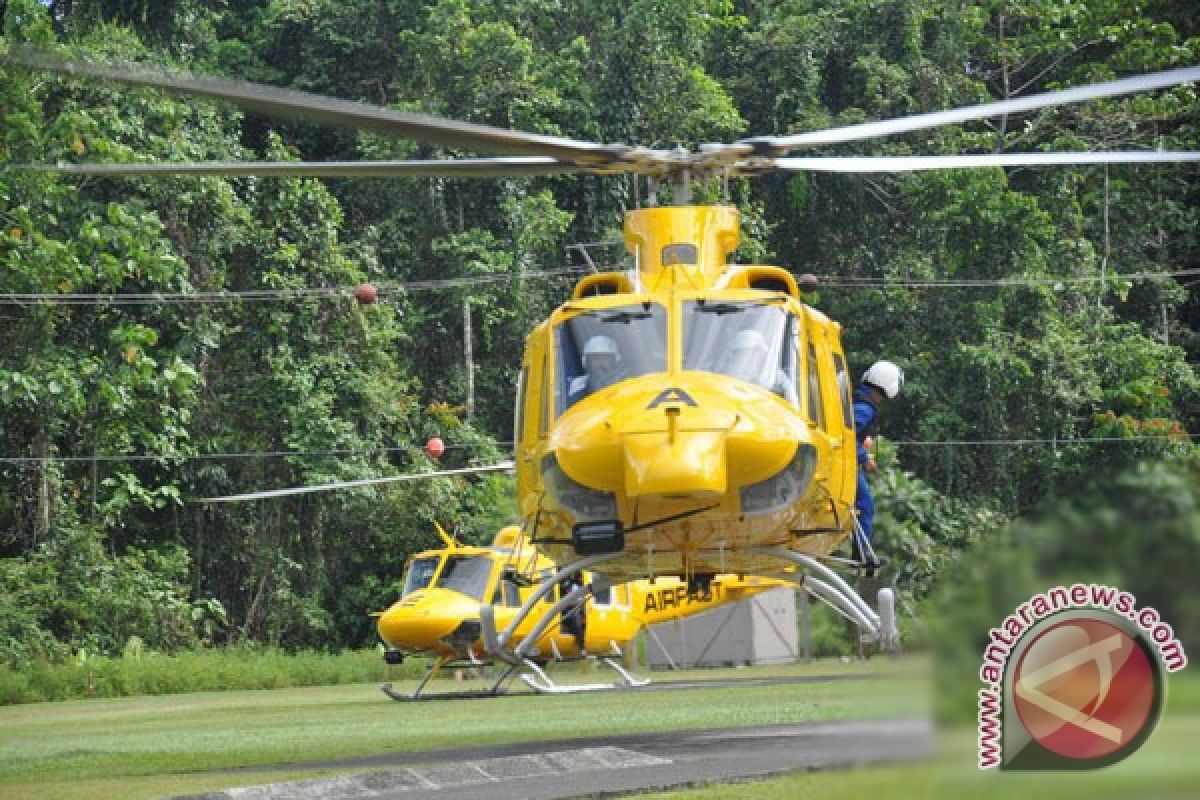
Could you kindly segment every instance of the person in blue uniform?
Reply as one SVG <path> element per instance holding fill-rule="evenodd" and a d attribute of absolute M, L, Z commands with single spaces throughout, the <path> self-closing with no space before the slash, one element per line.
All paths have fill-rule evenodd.
<path fill-rule="evenodd" d="M 881 404 L 896 397 L 903 385 L 904 377 L 902 370 L 890 361 L 878 361 L 864 373 L 860 386 L 854 391 L 853 404 L 857 443 L 857 456 L 858 470 L 855 506 L 859 522 L 868 544 L 872 543 L 875 508 L 873 496 L 866 476 L 875 472 L 877 468 L 874 458 L 865 447 L 864 440 L 874 432 Z M 858 541 L 854 541 L 854 558 L 870 567 L 879 566 L 871 552 L 864 557 L 859 551 Z"/>

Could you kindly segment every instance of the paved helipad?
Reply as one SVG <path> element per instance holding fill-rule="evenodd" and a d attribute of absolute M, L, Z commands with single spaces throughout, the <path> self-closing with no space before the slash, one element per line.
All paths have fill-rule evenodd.
<path fill-rule="evenodd" d="M 891 719 L 760 726 L 698 731 L 641 734 L 386 755 L 317 764 L 287 765 L 291 768 L 374 769 L 342 777 L 243 787 L 190 797 L 217 800 L 310 800 L 317 798 L 378 798 L 400 800 L 453 797 L 468 800 L 523 800 L 607 796 L 713 782 L 737 781 L 806 769 L 825 769 L 918 760 L 930 756 L 933 736 L 931 722 L 923 719 Z"/>

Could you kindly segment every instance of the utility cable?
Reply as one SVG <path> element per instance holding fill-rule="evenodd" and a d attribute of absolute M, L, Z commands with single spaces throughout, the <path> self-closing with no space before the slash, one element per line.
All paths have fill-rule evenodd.
<path fill-rule="evenodd" d="M 979 446 L 1016 446 L 1046 444 L 1056 445 L 1078 443 L 1109 443 L 1120 442 L 1131 443 L 1150 440 L 1177 439 L 1194 439 L 1198 434 L 1189 432 L 1142 435 L 1128 437 L 1078 437 L 1056 438 L 998 439 L 964 440 L 906 440 L 888 439 L 887 441 L 898 446 L 954 446 L 958 447 Z"/>
<path fill-rule="evenodd" d="M 166 304 L 216 304 L 239 300 L 247 302 L 288 301 L 311 298 L 352 297 L 357 286 L 333 286 L 284 289 L 178 292 L 106 293 L 0 293 L 0 305 L 21 305 L 108 306 Z M 984 279 L 889 279 L 819 276 L 819 287 L 841 288 L 920 289 L 1058 286 L 1096 283 L 1108 283 L 1118 280 L 1161 280 L 1200 275 L 1200 268 L 1163 272 L 1116 273 L 1107 275 Z M 496 284 L 521 279 L 546 279 L 592 272 L 587 266 L 574 266 L 522 273 L 509 273 L 393 283 L 384 281 L 374 285 L 380 293 L 427 291 Z"/>
<path fill-rule="evenodd" d="M 931 288 L 1061 286 L 1090 283 L 1106 283 L 1118 280 L 1152 280 L 1200 275 L 1200 268 L 1164 272 L 1114 273 L 1108 275 L 1026 278 L 921 280 L 829 277 L 819 277 L 819 285 L 843 288 Z"/>
<path fill-rule="evenodd" d="M 320 456 L 372 455 L 384 453 L 414 453 L 423 451 L 423 447 L 407 446 L 368 449 L 364 450 L 343 449 L 290 451 L 256 451 L 204 453 L 185 455 L 144 454 L 116 455 L 109 454 L 88 456 L 0 457 L 0 464 L 61 463 L 97 463 L 120 462 L 223 460 L 286 458 L 291 457 Z M 481 449 L 482 445 L 446 444 L 445 451 Z M 498 448 L 511 447 L 511 442 L 496 442 Z"/>
<path fill-rule="evenodd" d="M 0 457 L 0 464 L 74 463 L 113 462 L 225 460 L 282 458 L 314 456 L 370 455 L 383 453 L 423 451 L 423 447 L 411 447 L 371 448 L 367 450 L 342 449 L 295 451 L 257 451 L 206 453 L 172 456 L 148 454 L 114 455 L 26 457 Z M 1130 437 L 1080 437 L 964 440 L 908 440 L 886 439 L 890 443 L 899 446 L 958 447 L 1050 445 L 1060 445 L 1080 443 L 1134 443 L 1146 441 L 1196 439 L 1200 434 L 1188 432 L 1169 434 L 1155 434 Z M 476 449 L 483 446 L 465 445 L 446 445 L 446 451 Z M 499 449 L 511 448 L 513 442 L 496 442 Z"/>
<path fill-rule="evenodd" d="M 352 297 L 357 286 L 335 286 L 331 287 L 300 287 L 293 289 L 272 289 L 221 291 L 114 293 L 0 293 L 0 305 L 100 305 L 199 304 L 226 303 L 236 300 L 254 302 L 282 300 L 286 301 L 313 298 Z M 509 273 L 393 283 L 384 281 L 374 285 L 380 294 L 434 290 L 492 284 L 527 279 L 544 279 L 590 272 L 588 267 L 576 266 L 521 273 Z"/>

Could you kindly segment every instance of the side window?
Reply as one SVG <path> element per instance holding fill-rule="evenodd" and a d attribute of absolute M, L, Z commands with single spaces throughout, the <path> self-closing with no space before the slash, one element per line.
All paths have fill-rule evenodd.
<path fill-rule="evenodd" d="M 808 346 L 808 362 L 807 366 L 808 384 L 809 417 L 812 422 L 824 430 L 826 428 L 819 366 L 815 347 L 811 342 Z"/>
<path fill-rule="evenodd" d="M 541 396 L 539 420 L 539 437 L 545 437 L 548 429 L 549 416 L 550 412 L 549 399 L 549 386 L 550 380 L 548 347 L 543 359 L 540 387 Z"/>
<path fill-rule="evenodd" d="M 597 606 L 603 606 L 607 607 L 613 605 L 612 586 L 601 589 L 595 590 L 593 594 L 593 604 Z"/>
<path fill-rule="evenodd" d="M 427 556 L 413 559 L 409 565 L 405 576 L 402 596 L 406 596 L 412 592 L 426 588 L 431 582 L 441 562 L 440 556 Z"/>
<path fill-rule="evenodd" d="M 841 401 L 844 425 L 847 430 L 854 430 L 854 419 L 851 382 L 844 359 L 841 354 L 836 352 L 833 354 L 838 390 Z"/>
<path fill-rule="evenodd" d="M 514 415 L 514 450 L 518 450 L 525 439 L 525 413 L 526 391 L 528 376 L 528 369 L 523 366 L 518 377 Z"/>
<path fill-rule="evenodd" d="M 521 603 L 518 586 L 507 578 L 503 577 L 497 583 L 492 602 L 492 605 L 507 607 L 519 607 Z"/>
<path fill-rule="evenodd" d="M 799 319 L 789 313 L 787 320 L 782 351 L 782 361 L 776 387 L 772 389 L 782 396 L 793 406 L 799 407 L 798 386 L 798 365 L 797 348 Z"/>

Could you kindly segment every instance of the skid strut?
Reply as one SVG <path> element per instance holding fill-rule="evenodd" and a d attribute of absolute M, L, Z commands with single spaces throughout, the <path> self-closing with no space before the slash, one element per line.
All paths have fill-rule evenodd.
<path fill-rule="evenodd" d="M 558 685 L 537 665 L 531 661 L 526 661 L 531 673 L 522 674 L 521 678 L 529 687 L 542 694 L 566 694 L 641 687 L 647 685 L 650 681 L 635 676 L 621 666 L 615 659 L 621 658 L 623 654 L 614 642 L 610 653 L 596 659 L 616 671 L 621 677 L 621 683 L 570 685 Z"/>
<path fill-rule="evenodd" d="M 494 622 L 494 614 L 491 606 L 486 604 L 481 607 L 481 623 L 485 646 L 490 653 L 510 662 L 518 658 L 507 646 L 518 627 L 530 614 L 534 606 L 542 600 L 558 583 L 596 564 L 621 556 L 620 552 L 590 556 L 565 565 L 552 576 L 544 580 L 525 602 L 503 632 L 496 632 Z M 494 641 L 496 648 L 491 645 Z M 504 652 L 510 657 L 505 657 Z"/>
<path fill-rule="evenodd" d="M 826 603 L 857 626 L 864 641 L 878 644 L 880 649 L 894 653 L 899 648 L 899 634 L 896 624 L 894 591 L 890 588 L 881 588 L 877 595 L 878 612 L 872 609 L 853 587 L 834 571 L 811 556 L 775 546 L 755 548 L 756 552 L 781 558 L 803 568 L 806 572 L 790 575 L 784 575 L 814 596 Z"/>
<path fill-rule="evenodd" d="M 623 655 L 613 642 L 609 653 L 594 658 L 617 672 L 622 680 L 618 683 L 563 686 L 555 683 L 531 657 L 538 642 L 550 626 L 568 610 L 585 602 L 592 587 L 578 585 L 541 614 L 530 631 L 514 648 L 511 644 L 518 629 L 529 617 L 536 605 L 559 584 L 592 566 L 614 558 L 621 553 L 610 553 L 590 556 L 566 565 L 540 583 L 503 631 L 497 631 L 493 606 L 486 604 L 480 607 L 481 633 L 485 649 L 489 655 L 510 665 L 512 669 L 523 668 L 527 671 L 521 676 L 525 683 L 538 692 L 559 694 L 642 686 L 649 682 L 632 675 L 614 660 Z"/>

